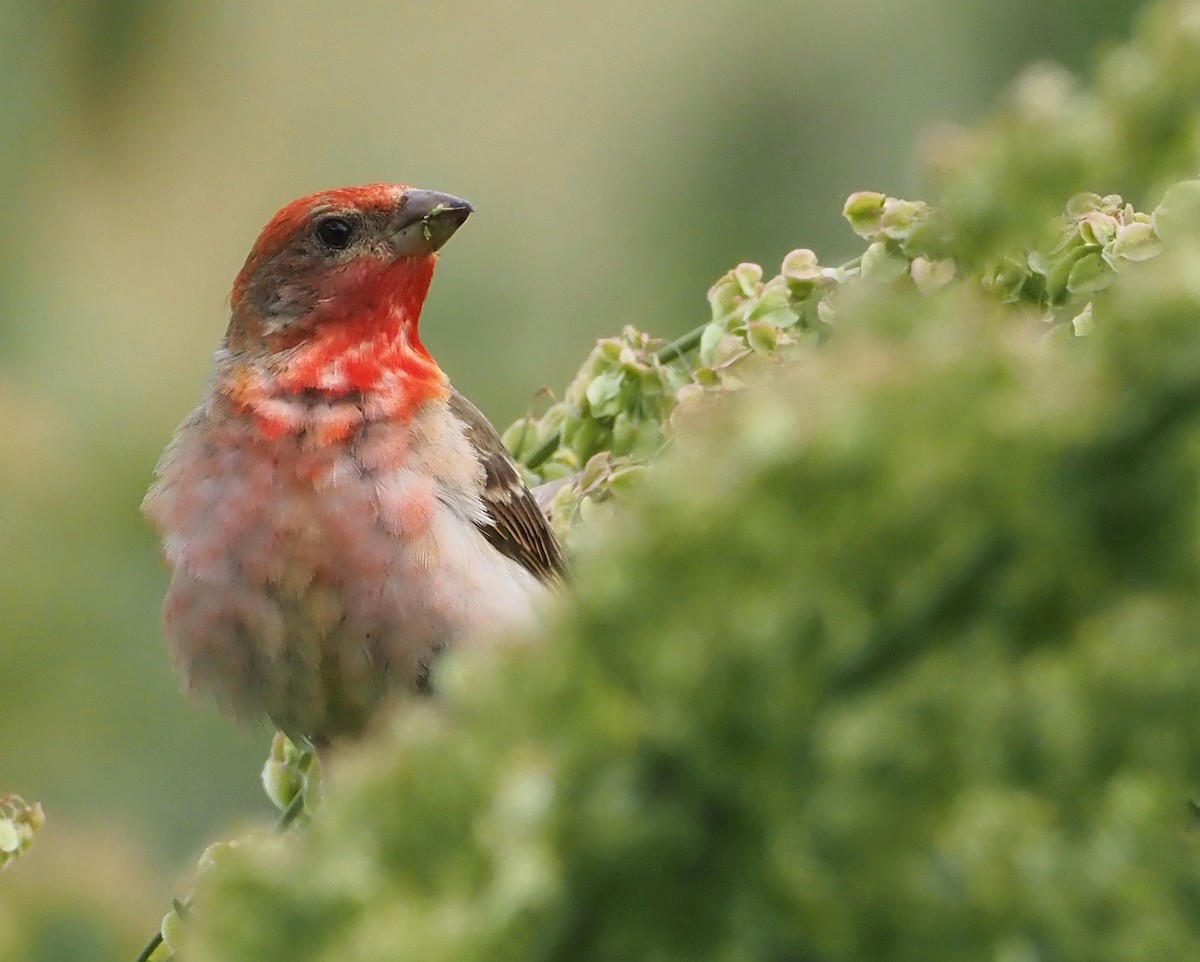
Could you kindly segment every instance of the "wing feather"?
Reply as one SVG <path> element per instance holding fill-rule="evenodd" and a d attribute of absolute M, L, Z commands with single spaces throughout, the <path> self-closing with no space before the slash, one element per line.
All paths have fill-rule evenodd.
<path fill-rule="evenodd" d="M 498 433 L 482 413 L 465 397 L 452 389 L 449 401 L 450 411 L 463 423 L 465 436 L 474 449 L 486 473 L 482 498 L 489 518 L 475 523 L 485 538 L 495 549 L 523 566 L 545 583 L 562 580 L 564 569 L 562 550 L 546 518 L 505 448 Z"/>

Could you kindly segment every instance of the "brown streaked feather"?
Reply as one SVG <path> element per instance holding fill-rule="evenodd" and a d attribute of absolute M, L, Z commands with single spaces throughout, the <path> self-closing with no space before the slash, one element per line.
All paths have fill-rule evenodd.
<path fill-rule="evenodd" d="M 491 520 L 490 524 L 476 524 L 485 538 L 500 553 L 522 565 L 544 582 L 559 581 L 565 572 L 561 548 L 544 515 L 505 448 L 496 430 L 479 410 L 458 391 L 451 389 L 449 404 L 451 412 L 464 424 L 465 434 L 485 469 L 485 480 L 482 498 Z"/>

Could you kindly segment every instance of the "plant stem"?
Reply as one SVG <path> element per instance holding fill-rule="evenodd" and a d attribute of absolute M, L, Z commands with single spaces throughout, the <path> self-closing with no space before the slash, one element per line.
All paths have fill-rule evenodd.
<path fill-rule="evenodd" d="M 289 829 L 304 810 L 305 792 L 302 790 L 297 792 L 287 807 L 281 814 L 274 827 L 274 832 L 280 834 Z M 159 930 L 148 942 L 133 962 L 148 962 L 163 940 L 161 926 Z M 173 910 L 182 918 L 192 902 L 190 897 L 183 900 L 172 900 Z M 315 758 L 315 749 L 304 749 L 306 757 L 299 762 L 301 769 L 306 771 Z"/>
<path fill-rule="evenodd" d="M 303 791 L 299 791 L 281 815 L 275 827 L 276 833 L 281 833 L 287 830 L 295 821 L 304 810 L 305 796 Z"/>
<path fill-rule="evenodd" d="M 655 357 L 659 363 L 668 363 L 691 352 L 699 346 L 704 330 L 709 325 L 706 323 L 686 333 L 675 340 L 665 345 L 656 352 Z"/>
<path fill-rule="evenodd" d="M 147 944 L 135 959 L 135 962 L 148 962 L 155 951 L 163 941 L 161 930 L 154 935 L 154 936 Z"/>

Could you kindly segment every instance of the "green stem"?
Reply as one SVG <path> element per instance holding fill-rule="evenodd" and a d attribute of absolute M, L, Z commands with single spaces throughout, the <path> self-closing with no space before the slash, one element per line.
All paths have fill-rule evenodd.
<path fill-rule="evenodd" d="M 148 962 L 155 951 L 163 941 L 162 933 L 159 930 L 147 944 L 139 954 L 134 962 Z"/>
<path fill-rule="evenodd" d="M 295 796 L 277 820 L 274 830 L 278 835 L 290 828 L 304 810 L 305 792 L 301 789 Z M 161 926 L 159 931 L 148 941 L 133 962 L 148 962 L 163 940 Z M 190 897 L 183 900 L 172 900 L 173 910 L 183 918 L 193 902 Z M 298 765 L 305 771 L 312 763 L 315 758 L 315 750 L 308 749 Z"/>
<path fill-rule="evenodd" d="M 665 345 L 656 352 L 655 357 L 659 363 L 668 363 L 691 352 L 699 346 L 704 332 L 708 325 L 707 323 L 690 331 L 673 341 Z"/>
<path fill-rule="evenodd" d="M 558 449 L 561 439 L 561 432 L 555 432 L 533 452 L 525 462 L 526 467 L 532 470 L 536 470 Z"/>
<path fill-rule="evenodd" d="M 281 833 L 287 830 L 295 821 L 304 810 L 305 804 L 304 791 L 299 791 L 286 808 L 281 815 L 275 827 L 276 833 Z"/>

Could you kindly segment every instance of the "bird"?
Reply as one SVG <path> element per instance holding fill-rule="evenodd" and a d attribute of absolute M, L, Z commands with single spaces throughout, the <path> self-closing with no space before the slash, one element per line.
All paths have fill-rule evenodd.
<path fill-rule="evenodd" d="M 141 508 L 159 532 L 171 576 L 163 606 L 164 633 L 186 689 L 240 720 L 264 717 L 286 734 L 319 745 L 364 734 L 387 703 L 408 693 L 427 693 L 438 656 L 452 646 L 527 629 L 565 574 L 562 548 L 494 427 L 471 401 L 457 391 L 419 338 L 419 321 L 440 250 L 474 210 L 456 196 L 399 184 L 376 183 L 316 192 L 283 206 L 261 231 L 232 287 L 229 322 L 200 404 L 183 420 L 161 457 Z"/>

